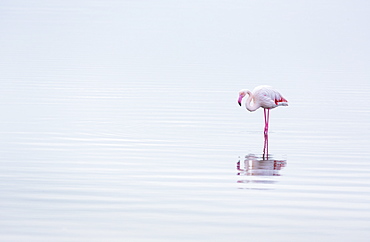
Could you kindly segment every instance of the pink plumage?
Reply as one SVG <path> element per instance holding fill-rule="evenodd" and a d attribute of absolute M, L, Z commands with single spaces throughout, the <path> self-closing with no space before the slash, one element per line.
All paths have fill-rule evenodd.
<path fill-rule="evenodd" d="M 268 134 L 269 114 L 269 110 L 275 108 L 279 106 L 288 106 L 288 101 L 276 90 L 269 86 L 263 85 L 264 86 L 259 86 L 255 88 L 252 92 L 246 89 L 241 90 L 239 93 L 239 97 L 238 102 L 240 106 L 243 98 L 248 94 L 248 97 L 245 103 L 246 107 L 248 111 L 252 112 L 260 108 L 264 108 L 265 128 L 264 132 L 266 136 Z"/>

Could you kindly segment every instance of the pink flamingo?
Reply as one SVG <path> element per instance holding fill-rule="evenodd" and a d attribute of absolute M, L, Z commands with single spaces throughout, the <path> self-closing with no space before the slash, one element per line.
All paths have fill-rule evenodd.
<path fill-rule="evenodd" d="M 249 95 L 247 99 L 245 104 L 248 111 L 252 112 L 256 110 L 261 107 L 264 108 L 264 112 L 265 128 L 264 127 L 265 140 L 267 139 L 269 123 L 269 113 L 270 109 L 280 106 L 288 106 L 288 101 L 284 98 L 282 96 L 279 92 L 275 90 L 269 86 L 263 85 L 256 87 L 253 91 L 253 93 L 246 89 L 241 90 L 239 93 L 239 97 L 238 102 L 240 106 L 243 98 L 247 94 Z M 253 99 L 253 106 L 251 103 Z"/>

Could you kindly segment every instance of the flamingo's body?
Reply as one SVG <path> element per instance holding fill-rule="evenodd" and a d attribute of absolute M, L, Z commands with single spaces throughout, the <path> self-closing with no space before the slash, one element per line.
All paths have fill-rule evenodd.
<path fill-rule="evenodd" d="M 240 106 L 243 98 L 248 94 L 249 95 L 247 99 L 245 104 L 248 111 L 252 112 L 260 108 L 264 108 L 264 112 L 265 126 L 264 133 L 266 137 L 268 133 L 269 115 L 269 110 L 279 106 L 288 106 L 288 102 L 280 93 L 269 86 L 263 85 L 264 86 L 259 86 L 255 88 L 252 92 L 246 89 L 241 90 L 239 93 L 239 97 L 238 102 Z M 253 101 L 253 104 L 250 103 Z"/>

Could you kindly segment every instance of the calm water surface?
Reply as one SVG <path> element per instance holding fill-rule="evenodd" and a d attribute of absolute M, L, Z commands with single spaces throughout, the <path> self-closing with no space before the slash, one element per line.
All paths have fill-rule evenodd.
<path fill-rule="evenodd" d="M 2 241 L 247 241 L 368 241 L 370 221 L 370 112 L 368 108 L 370 85 L 368 34 L 363 31 L 370 21 L 365 9 L 370 6 L 348 6 L 342 1 L 333 12 L 328 4 L 289 4 L 215 1 L 159 2 L 73 1 L 62 3 L 15 1 L 2 4 L 0 28 L 6 38 L 1 38 L 0 141 L 0 237 Z M 270 116 L 269 153 L 263 156 L 263 110 L 250 113 L 237 105 L 238 89 L 251 88 L 261 84 L 269 84 L 278 88 L 289 101 L 289 106 L 272 110 Z"/>

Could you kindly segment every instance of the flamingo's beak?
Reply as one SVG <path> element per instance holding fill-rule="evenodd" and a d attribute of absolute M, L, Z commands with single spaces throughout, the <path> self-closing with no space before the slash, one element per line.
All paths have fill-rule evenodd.
<path fill-rule="evenodd" d="M 243 97 L 244 96 L 240 95 L 238 101 L 238 103 L 241 107 L 241 104 Z"/>

